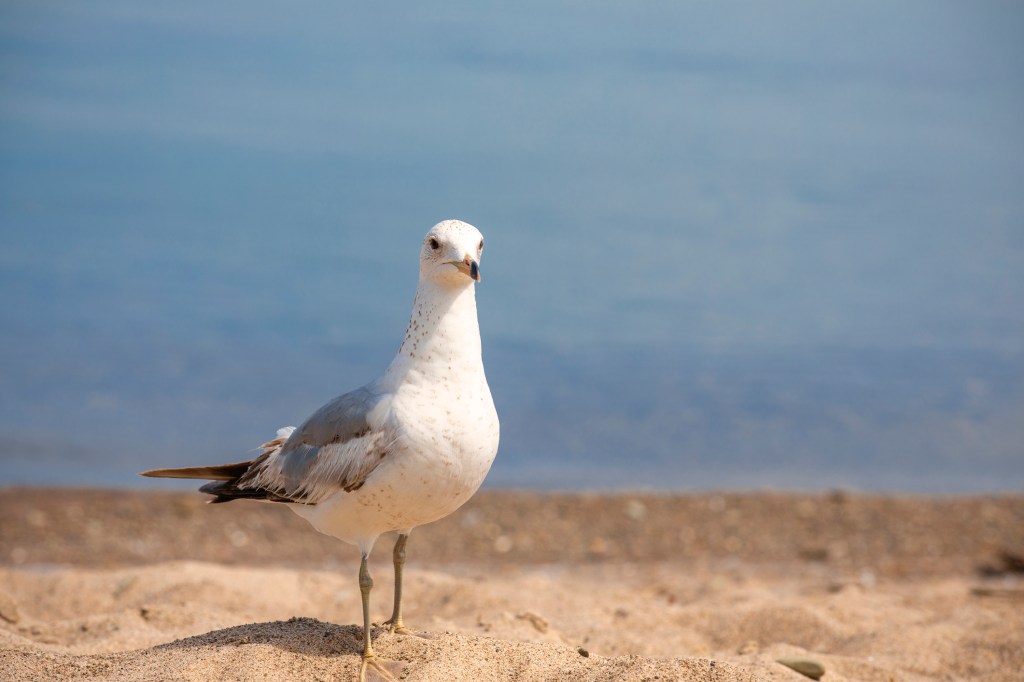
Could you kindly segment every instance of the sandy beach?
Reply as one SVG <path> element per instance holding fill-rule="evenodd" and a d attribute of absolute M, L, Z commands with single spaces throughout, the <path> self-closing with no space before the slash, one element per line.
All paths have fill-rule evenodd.
<path fill-rule="evenodd" d="M 401 680 L 807 680 L 806 676 L 777 661 L 824 667 L 824 680 L 1024 680 L 1024 495 L 938 498 L 829 493 L 580 494 L 485 491 L 450 518 L 416 531 L 410 539 L 406 584 L 406 622 L 423 637 L 373 633 L 378 655 L 402 664 Z M 360 652 L 357 554 L 353 548 L 318 534 L 287 510 L 273 505 L 240 502 L 206 506 L 202 494 L 63 489 L 3 489 L 0 497 L 0 678 L 16 680 L 354 680 Z M 373 555 L 373 618 L 383 622 L 391 608 L 390 538 L 382 538 Z"/>

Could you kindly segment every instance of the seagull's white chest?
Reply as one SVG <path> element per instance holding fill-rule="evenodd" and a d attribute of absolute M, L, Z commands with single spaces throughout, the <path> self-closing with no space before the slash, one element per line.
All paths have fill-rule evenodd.
<path fill-rule="evenodd" d="M 481 485 L 496 455 L 499 439 L 499 424 L 490 393 L 481 372 L 480 383 L 457 390 L 443 386 L 408 384 L 395 394 L 388 413 L 389 429 L 396 435 L 381 464 L 358 490 L 341 492 L 314 506 L 293 506 L 294 510 L 322 532 L 358 545 L 366 551 L 378 535 L 391 531 L 405 531 L 447 516 L 467 501 Z"/>
<path fill-rule="evenodd" d="M 478 373 L 460 377 L 456 380 L 408 382 L 397 392 L 392 407 L 392 417 L 400 435 L 400 446 L 404 449 L 403 460 L 408 460 L 419 471 L 418 482 L 426 489 L 435 488 L 439 493 L 448 487 L 459 492 L 460 504 L 480 486 L 496 454 L 499 436 L 498 418 L 482 370 Z"/>

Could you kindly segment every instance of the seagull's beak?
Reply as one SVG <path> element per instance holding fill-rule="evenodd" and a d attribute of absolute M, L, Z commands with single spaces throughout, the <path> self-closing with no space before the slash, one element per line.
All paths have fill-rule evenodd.
<path fill-rule="evenodd" d="M 462 261 L 449 261 L 449 263 L 468 276 L 474 281 L 479 282 L 481 279 L 479 266 L 476 260 L 467 255 Z"/>

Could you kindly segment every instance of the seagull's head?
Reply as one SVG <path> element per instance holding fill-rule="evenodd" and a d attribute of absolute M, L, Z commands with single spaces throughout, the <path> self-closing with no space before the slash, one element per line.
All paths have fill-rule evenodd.
<path fill-rule="evenodd" d="M 473 225 L 457 220 L 448 220 L 436 224 L 425 236 L 422 247 L 420 261 L 421 279 L 427 279 L 446 286 L 467 286 L 480 280 L 480 269 L 479 265 L 483 248 L 483 236 Z"/>

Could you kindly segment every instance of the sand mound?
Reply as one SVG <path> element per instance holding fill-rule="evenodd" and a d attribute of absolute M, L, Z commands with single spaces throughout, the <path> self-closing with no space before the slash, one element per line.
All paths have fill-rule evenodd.
<path fill-rule="evenodd" d="M 146 649 L 115 654 L 81 656 L 37 651 L 23 644 L 6 645 L 2 655 L 5 671 L 19 680 L 84 678 L 98 680 L 322 680 L 355 679 L 358 672 L 362 630 L 356 626 L 337 626 L 306 617 L 281 621 L 256 623 L 217 630 Z M 374 639 L 378 657 L 401 664 L 403 681 L 461 680 L 586 680 L 601 681 L 650 679 L 705 680 L 748 680 L 751 673 L 723 663 L 697 659 L 646 659 L 634 656 L 608 658 L 581 655 L 579 650 L 562 645 L 502 641 L 486 637 L 439 633 L 426 638 L 380 634 Z M 778 665 L 778 679 L 801 678 Z"/>

